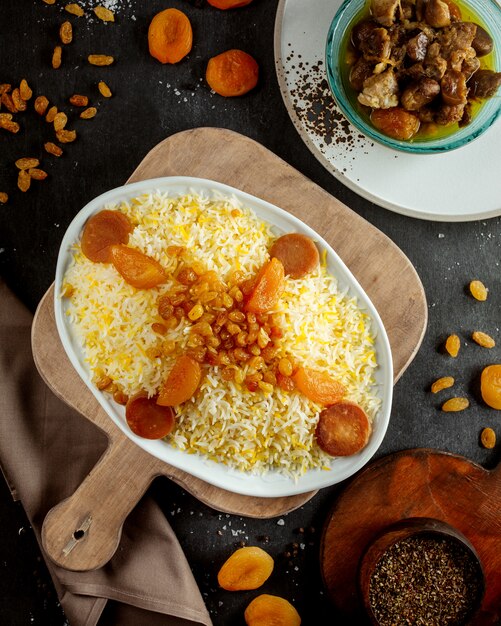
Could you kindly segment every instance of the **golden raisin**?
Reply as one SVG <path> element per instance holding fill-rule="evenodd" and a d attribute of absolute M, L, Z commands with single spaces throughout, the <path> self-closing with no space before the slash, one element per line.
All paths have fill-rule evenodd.
<path fill-rule="evenodd" d="M 484 368 L 481 374 L 481 395 L 484 402 L 489 406 L 497 410 L 501 410 L 501 364 L 493 364 Z"/>
<path fill-rule="evenodd" d="M 11 89 L 11 84 L 3 83 L 1 84 L 0 85 L 0 96 L 4 93 L 8 93 Z"/>
<path fill-rule="evenodd" d="M 17 133 L 20 129 L 19 123 L 5 119 L 0 119 L 0 128 L 2 128 L 12 133 Z"/>
<path fill-rule="evenodd" d="M 22 170 L 26 170 L 32 168 L 36 168 L 39 164 L 39 160 L 35 158 L 31 158 L 26 157 L 16 160 L 15 164 L 18 169 Z"/>
<path fill-rule="evenodd" d="M 69 13 L 74 15 L 78 17 L 80 17 L 84 15 L 84 10 L 76 3 L 71 3 L 65 6 L 65 10 Z"/>
<path fill-rule="evenodd" d="M 46 115 L 45 120 L 49 123 L 53 123 L 55 117 L 58 111 L 56 106 L 52 106 L 48 111 Z"/>
<path fill-rule="evenodd" d="M 52 57 L 52 67 L 55 69 L 59 69 L 61 65 L 62 59 L 62 50 L 61 46 L 56 46 L 54 49 Z"/>
<path fill-rule="evenodd" d="M 28 171 L 32 179 L 40 181 L 46 179 L 48 175 L 44 170 L 37 168 L 30 168 Z"/>
<path fill-rule="evenodd" d="M 442 406 L 442 410 L 446 412 L 454 412 L 461 411 L 469 407 L 469 399 L 462 397 L 455 397 L 446 401 Z"/>
<path fill-rule="evenodd" d="M 104 81 L 100 81 L 98 84 L 98 89 L 102 96 L 108 98 L 112 97 L 112 92 L 108 86 Z"/>
<path fill-rule="evenodd" d="M 69 102 L 74 106 L 82 107 L 86 107 L 88 104 L 89 100 L 87 96 L 79 94 L 74 94 L 69 98 Z"/>
<path fill-rule="evenodd" d="M 1 94 L 0 100 L 1 104 L 5 106 L 6 109 L 12 113 L 16 113 L 17 112 L 17 108 L 13 101 L 13 100 L 10 94 L 5 91 Z"/>
<path fill-rule="evenodd" d="M 58 112 L 55 116 L 53 121 L 54 129 L 56 132 L 61 130 L 65 128 L 66 125 L 68 120 L 67 115 L 63 112 Z"/>
<path fill-rule="evenodd" d="M 62 288 L 62 289 L 61 293 L 62 297 L 68 298 L 72 296 L 75 291 L 74 286 L 68 283 L 65 283 Z"/>
<path fill-rule="evenodd" d="M 114 61 L 114 57 L 109 55 L 94 54 L 88 56 L 88 62 L 93 65 L 98 66 L 106 66 L 111 65 Z"/>
<path fill-rule="evenodd" d="M 56 136 L 58 140 L 62 143 L 70 143 L 76 140 L 76 131 L 72 130 L 72 131 L 64 129 L 63 129 L 56 132 Z"/>
<path fill-rule="evenodd" d="M 103 390 L 107 388 L 111 385 L 112 381 L 112 379 L 108 376 L 103 376 L 96 382 L 96 386 L 99 390 Z"/>
<path fill-rule="evenodd" d="M 49 100 L 44 96 L 38 96 L 35 101 L 34 104 L 35 111 L 40 115 L 44 115 L 47 109 L 49 104 Z"/>
<path fill-rule="evenodd" d="M 480 331 L 476 331 L 472 333 L 472 339 L 479 345 L 485 348 L 492 348 L 496 345 L 494 339 L 487 334 Z"/>
<path fill-rule="evenodd" d="M 72 42 L 73 38 L 72 25 L 69 21 L 66 21 L 61 24 L 59 32 L 60 39 L 63 44 L 68 44 Z"/>
<path fill-rule="evenodd" d="M 21 97 L 19 88 L 15 88 L 12 92 L 12 100 L 18 112 L 19 111 L 24 111 L 28 108 L 26 103 Z"/>
<path fill-rule="evenodd" d="M 224 589 L 231 591 L 256 589 L 262 585 L 270 576 L 274 567 L 274 560 L 269 554 L 259 547 L 255 546 L 248 546 L 236 550 L 225 562 L 220 569 L 217 576 L 219 585 Z"/>
<path fill-rule="evenodd" d="M 246 626 L 263 626 L 267 625 L 282 626 L 300 626 L 301 622 L 301 618 L 293 605 L 283 598 L 277 596 L 266 594 L 261 594 L 252 600 L 245 610 L 244 615 Z"/>
<path fill-rule="evenodd" d="M 0 121 L 11 121 L 13 117 L 14 116 L 10 113 L 0 113 Z"/>
<path fill-rule="evenodd" d="M 22 170 L 19 172 L 18 179 L 18 187 L 22 192 L 26 192 L 29 190 L 31 182 L 31 178 L 29 174 L 26 170 Z"/>
<path fill-rule="evenodd" d="M 28 101 L 32 97 L 32 93 L 33 93 L 26 80 L 22 79 L 20 83 L 19 91 L 21 97 L 24 101 Z"/>
<path fill-rule="evenodd" d="M 115 18 L 114 17 L 114 13 L 110 10 L 102 6 L 98 6 L 93 9 L 96 16 L 103 21 L 108 22 L 114 22 Z"/>
<path fill-rule="evenodd" d="M 478 301 L 486 301 L 488 294 L 488 290 L 482 282 L 478 280 L 472 280 L 469 285 L 471 295 Z"/>
<path fill-rule="evenodd" d="M 0 203 L 4 204 L 7 203 L 8 199 L 8 194 L 4 192 L 0 192 Z"/>
<path fill-rule="evenodd" d="M 57 157 L 61 156 L 63 154 L 63 150 L 58 146 L 55 144 L 51 142 L 46 142 L 44 145 L 45 150 L 50 154 L 51 154 Z"/>
<path fill-rule="evenodd" d="M 495 431 L 491 428 L 487 427 L 482 430 L 481 435 L 481 442 L 484 448 L 491 449 L 495 447 L 496 441 L 496 435 Z"/>
<path fill-rule="evenodd" d="M 80 117 L 82 119 L 91 119 L 96 116 L 97 110 L 95 107 L 90 107 L 81 112 Z"/>
<path fill-rule="evenodd" d="M 445 345 L 445 349 L 450 356 L 455 358 L 458 355 L 460 347 L 460 341 L 459 337 L 455 334 L 448 336 Z"/>
<path fill-rule="evenodd" d="M 436 380 L 431 386 L 431 392 L 436 393 L 444 389 L 449 388 L 453 386 L 455 381 L 453 377 L 443 377 Z"/>
<path fill-rule="evenodd" d="M 54 5 L 56 0 L 43 0 L 43 2 L 49 5 Z"/>

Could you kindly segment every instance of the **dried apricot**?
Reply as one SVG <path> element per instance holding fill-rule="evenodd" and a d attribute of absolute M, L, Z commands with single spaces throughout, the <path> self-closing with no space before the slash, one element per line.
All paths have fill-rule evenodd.
<path fill-rule="evenodd" d="M 138 289 L 149 289 L 166 282 L 167 277 L 163 268 L 156 260 L 136 249 L 127 246 L 123 244 L 111 245 L 111 260 L 115 268 L 126 282 L 130 285 Z"/>
<path fill-rule="evenodd" d="M 97 109 L 94 107 L 90 107 L 81 112 L 80 117 L 80 118 L 85 119 L 92 119 L 97 113 Z"/>
<path fill-rule="evenodd" d="M 55 116 L 53 121 L 54 129 L 56 132 L 64 129 L 66 125 L 68 120 L 67 115 L 63 112 L 58 112 Z"/>
<path fill-rule="evenodd" d="M 208 0 L 208 4 L 214 7 L 219 9 L 224 10 L 242 7 L 250 4 L 253 0 Z"/>
<path fill-rule="evenodd" d="M 218 572 L 218 582 L 221 587 L 226 590 L 232 591 L 257 589 L 268 579 L 272 572 L 274 567 L 274 560 L 268 553 L 261 548 L 256 546 L 247 546 L 237 550 L 227 559 Z"/>
<path fill-rule="evenodd" d="M 454 358 L 458 355 L 460 348 L 461 343 L 459 337 L 455 334 L 448 337 L 445 343 L 445 349 L 450 356 Z"/>
<path fill-rule="evenodd" d="M 300 626 L 301 619 L 296 609 L 288 601 L 281 597 L 267 594 L 261 594 L 252 600 L 245 610 L 244 615 L 245 621 L 247 626 Z"/>
<path fill-rule="evenodd" d="M 108 86 L 104 81 L 100 81 L 98 84 L 98 89 L 102 96 L 108 98 L 112 97 L 112 92 Z"/>
<path fill-rule="evenodd" d="M 127 244 L 129 235 L 132 230 L 132 225 L 126 216 L 118 211 L 103 210 L 90 217 L 86 223 L 82 234 L 81 247 L 83 254 L 93 262 L 111 262 L 111 246 L 115 244 Z"/>
<path fill-rule="evenodd" d="M 23 170 L 27 170 L 31 168 L 36 168 L 39 164 L 39 160 L 35 158 L 31 158 L 26 157 L 16 160 L 15 164 L 18 169 Z"/>
<path fill-rule="evenodd" d="M 63 130 L 56 131 L 56 136 L 58 140 L 62 143 L 70 143 L 76 140 L 77 135 L 76 131 L 72 130 L 61 129 Z"/>
<path fill-rule="evenodd" d="M 455 397 L 446 401 L 442 406 L 442 411 L 447 412 L 454 412 L 461 411 L 469 407 L 469 399 L 462 397 Z"/>
<path fill-rule="evenodd" d="M 270 256 L 279 259 L 283 264 L 285 274 L 294 279 L 302 278 L 315 269 L 319 263 L 319 253 L 315 244 L 311 238 L 299 233 L 290 233 L 280 237 L 275 241 L 270 250 Z"/>
<path fill-rule="evenodd" d="M 70 3 L 64 7 L 67 12 L 78 17 L 84 16 L 84 12 L 83 8 L 76 3 Z"/>
<path fill-rule="evenodd" d="M 487 427 L 482 430 L 480 438 L 482 443 L 483 447 L 487 449 L 491 449 L 495 447 L 496 443 L 496 435 L 495 431 L 491 428 Z"/>
<path fill-rule="evenodd" d="M 18 177 L 18 187 L 22 192 L 26 192 L 29 190 L 31 182 L 31 178 L 27 170 L 20 170 Z"/>
<path fill-rule="evenodd" d="M 331 405 L 341 400 L 346 393 L 346 388 L 339 382 L 334 379 L 327 373 L 306 367 L 299 367 L 292 378 L 298 391 L 314 402 L 327 406 Z"/>
<path fill-rule="evenodd" d="M 478 280 L 472 280 L 469 285 L 471 295 L 478 301 L 486 301 L 488 294 L 488 290 L 482 282 Z"/>
<path fill-rule="evenodd" d="M 113 22 L 115 21 L 115 17 L 113 11 L 104 7 L 100 5 L 96 7 L 93 10 L 96 16 L 101 20 L 107 22 Z"/>
<path fill-rule="evenodd" d="M 126 420 L 129 427 L 135 434 L 143 438 L 154 440 L 166 437 L 173 429 L 175 422 L 175 414 L 171 406 L 161 406 L 156 403 L 156 398 L 148 398 L 146 394 L 138 394 L 128 400 L 126 407 Z"/>
<path fill-rule="evenodd" d="M 31 99 L 33 93 L 26 80 L 22 79 L 20 83 L 19 91 L 20 93 L 21 98 L 25 101 L 27 101 Z"/>
<path fill-rule="evenodd" d="M 4 204 L 8 202 L 8 194 L 4 192 L 0 192 L 0 203 Z"/>
<path fill-rule="evenodd" d="M 251 292 L 245 304 L 245 310 L 254 313 L 265 313 L 271 310 L 277 303 L 282 294 L 285 283 L 284 276 L 285 278 L 284 268 L 281 262 L 277 258 L 272 258 L 269 262 L 264 265 L 258 273 Z"/>
<path fill-rule="evenodd" d="M 35 99 L 34 106 L 35 110 L 39 115 L 43 115 L 45 114 L 49 104 L 49 100 L 44 96 L 39 96 Z"/>
<path fill-rule="evenodd" d="M 60 39 L 62 43 L 66 45 L 72 42 L 73 38 L 72 24 L 68 21 L 66 21 L 61 24 L 59 32 Z"/>
<path fill-rule="evenodd" d="M 474 331 L 472 334 L 472 339 L 479 345 L 485 348 L 493 348 L 496 344 L 494 339 L 485 333 L 478 331 Z"/>
<path fill-rule="evenodd" d="M 232 97 L 241 96 L 249 92 L 257 85 L 259 74 L 259 67 L 255 59 L 247 53 L 238 49 L 231 49 L 211 58 L 208 63 L 206 71 L 206 79 L 211 89 L 220 95 L 226 97 Z"/>
<path fill-rule="evenodd" d="M 368 416 L 362 408 L 352 401 L 337 402 L 321 412 L 315 433 L 319 447 L 331 456 L 349 456 L 357 453 L 367 445 L 372 429 Z"/>
<path fill-rule="evenodd" d="M 46 142 L 44 145 L 45 150 L 50 154 L 55 155 L 53 156 L 59 157 L 63 154 L 63 150 L 58 146 L 55 144 L 51 142 Z"/>
<path fill-rule="evenodd" d="M 45 171 L 39 168 L 29 168 L 28 172 L 32 179 L 40 181 L 46 179 L 48 175 Z"/>
<path fill-rule="evenodd" d="M 494 364 L 484 368 L 481 374 L 481 395 L 484 402 L 493 409 L 501 410 L 501 364 Z"/>
<path fill-rule="evenodd" d="M 195 393 L 200 383 L 202 371 L 199 363 L 187 355 L 181 355 L 176 361 L 161 389 L 156 403 L 162 406 L 176 406 L 190 399 Z"/>
<path fill-rule="evenodd" d="M 452 387 L 454 385 L 455 381 L 453 377 L 443 377 L 436 380 L 431 386 L 431 393 L 437 393 L 442 390 L 448 388 Z"/>
<path fill-rule="evenodd" d="M 62 61 L 62 50 L 61 46 L 56 46 L 54 49 L 52 57 L 52 67 L 55 69 L 59 69 L 61 65 Z"/>
<path fill-rule="evenodd" d="M 69 99 L 69 101 L 73 106 L 84 107 L 88 106 L 88 104 L 89 100 L 87 96 L 79 94 L 73 94 Z"/>
<path fill-rule="evenodd" d="M 371 121 L 374 127 L 386 135 L 398 140 L 408 140 L 414 136 L 418 131 L 420 126 L 420 121 L 417 116 L 398 107 L 384 109 L 374 109 L 370 116 Z"/>
<path fill-rule="evenodd" d="M 148 43 L 150 55 L 162 63 L 174 64 L 179 62 L 191 51 L 193 38 L 192 28 L 189 18 L 180 10 L 174 8 L 170 8 L 162 11 L 154 16 L 150 24 L 148 31 Z"/>
<path fill-rule="evenodd" d="M 91 65 L 100 66 L 108 66 L 114 63 L 114 57 L 110 55 L 93 54 L 88 56 L 88 61 Z"/>

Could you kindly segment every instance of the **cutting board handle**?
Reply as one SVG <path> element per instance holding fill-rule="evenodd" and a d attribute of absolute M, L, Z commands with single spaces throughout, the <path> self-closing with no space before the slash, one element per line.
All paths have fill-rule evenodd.
<path fill-rule="evenodd" d="M 117 549 L 124 521 L 132 509 L 142 496 L 158 472 L 154 462 L 139 464 L 133 463 L 138 457 L 133 443 L 126 439 L 111 441 L 107 450 L 73 495 L 52 508 L 45 518 L 42 529 L 42 545 L 49 556 L 57 565 L 73 571 L 85 571 L 99 568 L 109 561 Z M 146 456 L 141 457 L 144 462 Z"/>

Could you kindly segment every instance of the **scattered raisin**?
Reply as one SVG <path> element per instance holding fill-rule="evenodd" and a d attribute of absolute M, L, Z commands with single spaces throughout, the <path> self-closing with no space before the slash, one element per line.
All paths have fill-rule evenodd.
<path fill-rule="evenodd" d="M 495 447 L 496 441 L 496 435 L 495 431 L 491 428 L 487 427 L 482 430 L 480 439 L 482 444 L 485 449 L 491 449 Z"/>
<path fill-rule="evenodd" d="M 53 122 L 54 128 L 56 132 L 61 130 L 64 129 L 67 123 L 68 119 L 66 114 L 62 112 L 58 112 L 55 116 Z"/>
<path fill-rule="evenodd" d="M 115 21 L 114 14 L 112 11 L 102 6 L 98 6 L 93 9 L 96 16 L 103 21 L 108 22 L 113 22 Z"/>
<path fill-rule="evenodd" d="M 0 192 L 0 203 L 4 204 L 7 203 L 8 199 L 8 194 L 4 192 Z"/>
<path fill-rule="evenodd" d="M 112 96 L 112 92 L 108 86 L 103 80 L 98 83 L 98 87 L 99 91 L 103 97 L 109 98 Z"/>
<path fill-rule="evenodd" d="M 26 170 L 20 170 L 18 177 L 18 187 L 22 192 L 26 192 L 29 190 L 31 182 L 31 178 L 29 174 Z"/>
<path fill-rule="evenodd" d="M 63 44 L 68 44 L 72 42 L 73 38 L 72 24 L 68 21 L 66 21 L 61 24 L 59 32 L 60 39 Z"/>
<path fill-rule="evenodd" d="M 84 10 L 76 3 L 70 3 L 64 7 L 67 12 L 78 17 L 80 17 L 84 15 Z"/>
<path fill-rule="evenodd" d="M 0 119 L 0 128 L 2 128 L 12 133 L 17 133 L 20 129 L 20 127 L 18 123 L 10 120 L 4 119 Z"/>
<path fill-rule="evenodd" d="M 431 386 L 431 392 L 436 393 L 444 389 L 449 388 L 453 386 L 455 381 L 453 377 L 443 377 L 436 380 Z"/>
<path fill-rule="evenodd" d="M 58 140 L 62 143 L 70 143 L 74 141 L 75 141 L 77 135 L 75 130 L 69 130 L 63 129 L 56 132 L 56 136 Z"/>
<path fill-rule="evenodd" d="M 32 179 L 39 181 L 44 180 L 46 179 L 48 175 L 44 170 L 37 168 L 30 168 L 28 171 Z"/>
<path fill-rule="evenodd" d="M 15 88 L 12 92 L 12 100 L 15 106 L 17 111 L 24 111 L 28 108 L 26 103 L 21 97 L 19 88 Z"/>
<path fill-rule="evenodd" d="M 90 107 L 81 112 L 80 117 L 80 118 L 85 119 L 90 119 L 96 116 L 97 110 L 95 107 Z"/>
<path fill-rule="evenodd" d="M 19 91 L 20 93 L 21 98 L 25 101 L 27 101 L 31 99 L 33 93 L 26 80 L 22 79 L 20 83 Z"/>
<path fill-rule="evenodd" d="M 88 56 L 88 62 L 93 65 L 98 66 L 106 66 L 111 65 L 114 61 L 114 57 L 109 55 L 94 54 Z"/>
<path fill-rule="evenodd" d="M 35 158 L 24 157 L 17 160 L 16 160 L 15 164 L 18 169 L 23 170 L 27 170 L 31 168 L 36 168 L 39 164 L 39 160 Z"/>
<path fill-rule="evenodd" d="M 52 59 L 52 67 L 55 69 L 59 69 L 61 65 L 62 57 L 62 50 L 61 46 L 56 46 L 53 52 Z"/>
<path fill-rule="evenodd" d="M 472 333 L 472 339 L 479 345 L 485 348 L 493 348 L 496 344 L 494 339 L 485 333 L 480 331 L 476 331 Z"/>
<path fill-rule="evenodd" d="M 44 145 L 45 150 L 50 154 L 51 154 L 57 157 L 61 156 L 63 154 L 63 150 L 58 146 L 55 144 L 51 142 L 46 142 Z"/>
<path fill-rule="evenodd" d="M 9 111 L 12 113 L 16 113 L 17 111 L 16 105 L 15 105 L 11 96 L 7 91 L 4 91 L 1 96 L 0 99 L 1 104 Z"/>
<path fill-rule="evenodd" d="M 53 122 L 58 111 L 57 107 L 56 106 L 52 106 L 48 111 L 45 118 L 48 123 L 53 123 Z"/>
<path fill-rule="evenodd" d="M 445 348 L 447 352 L 450 356 L 454 358 L 458 355 L 460 347 L 460 340 L 457 335 L 453 334 L 448 337 L 445 344 Z"/>
<path fill-rule="evenodd" d="M 446 401 L 442 406 L 442 411 L 447 412 L 454 412 L 461 411 L 469 407 L 469 399 L 462 397 L 455 397 Z"/>
<path fill-rule="evenodd" d="M 480 301 L 484 301 L 487 299 L 488 291 L 484 284 L 478 280 L 471 281 L 469 286 L 471 294 L 476 300 Z"/>
<path fill-rule="evenodd" d="M 49 104 L 49 100 L 44 96 L 39 96 L 35 99 L 34 106 L 35 110 L 39 115 L 43 115 L 45 114 Z"/>
<path fill-rule="evenodd" d="M 74 106 L 82 107 L 86 107 L 88 104 L 89 100 L 87 96 L 79 94 L 74 94 L 69 98 L 69 102 Z"/>

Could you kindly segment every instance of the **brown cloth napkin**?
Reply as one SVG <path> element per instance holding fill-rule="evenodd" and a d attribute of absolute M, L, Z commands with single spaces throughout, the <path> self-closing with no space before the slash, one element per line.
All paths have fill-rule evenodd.
<path fill-rule="evenodd" d="M 40 531 L 46 513 L 55 505 L 73 493 L 96 462 L 106 447 L 106 440 L 99 430 L 55 397 L 38 375 L 32 358 L 30 334 L 32 316 L 17 300 L 0 279 L 0 463 L 14 497 L 21 500 L 40 545 Z M 156 503 L 146 495 L 125 521 L 119 548 L 108 564 L 98 570 L 87 572 L 72 572 L 56 566 L 46 557 L 46 561 L 60 601 L 71 626 L 143 626 L 189 626 L 198 625 L 211 626 L 211 620 L 185 557 L 172 529 Z"/>

